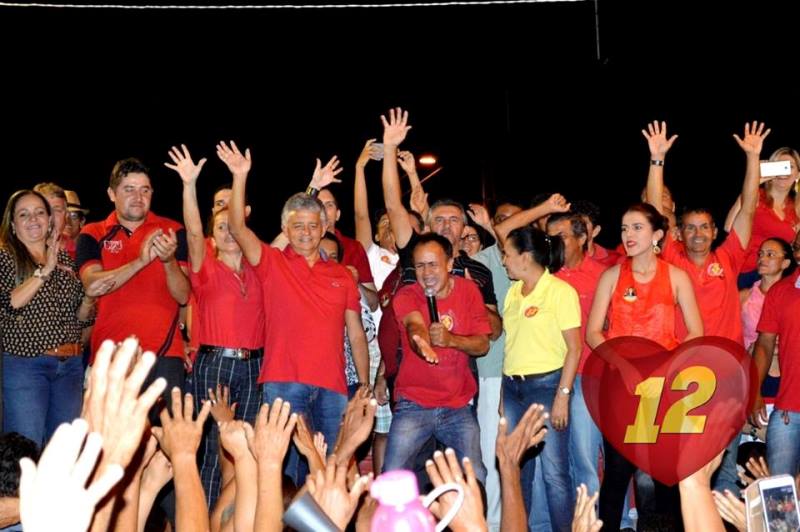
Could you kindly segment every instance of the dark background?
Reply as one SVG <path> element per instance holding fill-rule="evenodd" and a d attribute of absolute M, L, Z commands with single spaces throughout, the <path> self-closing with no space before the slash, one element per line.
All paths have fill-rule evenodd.
<path fill-rule="evenodd" d="M 509 196 L 528 202 L 535 192 L 560 191 L 569 198 L 589 198 L 604 207 L 605 243 L 618 242 L 616 227 L 623 208 L 637 198 L 647 173 L 648 151 L 640 131 L 648 120 L 664 119 L 680 137 L 667 160 L 667 180 L 679 204 L 708 204 L 721 219 L 741 187 L 745 158 L 731 137 L 748 120 L 764 120 L 772 129 L 763 156 L 782 145 L 798 146 L 797 3 L 715 3 L 700 10 L 695 2 L 626 2 L 607 0 L 519 5 L 362 9 L 213 11 L 139 11 L 0 8 L 0 48 L 2 55 L 0 134 L 0 197 L 47 179 L 78 191 L 93 220 L 106 216 L 112 207 L 104 193 L 115 160 L 134 155 L 150 166 L 155 192 L 153 211 L 180 218 L 180 181 L 162 165 L 171 144 L 188 143 L 194 156 L 211 158 L 200 179 L 201 208 L 210 208 L 210 192 L 229 178 L 214 153 L 215 141 L 232 139 L 253 150 L 254 166 L 248 186 L 256 230 L 266 239 L 279 230 L 279 211 L 286 196 L 306 187 L 315 159 L 338 154 L 345 167 L 338 190 L 345 231 L 352 231 L 352 168 L 365 138 L 382 136 L 379 115 L 395 104 L 409 109 L 412 128 L 404 148 L 438 155 L 443 171 L 426 183 L 432 199 L 447 195 L 466 201 Z M 367 167 L 372 209 L 380 206 L 380 162 Z"/>

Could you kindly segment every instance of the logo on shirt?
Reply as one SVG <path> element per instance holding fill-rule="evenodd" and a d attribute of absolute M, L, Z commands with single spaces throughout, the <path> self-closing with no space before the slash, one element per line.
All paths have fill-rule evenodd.
<path fill-rule="evenodd" d="M 122 241 L 112 240 L 105 240 L 103 243 L 104 249 L 110 253 L 114 254 L 118 254 L 122 251 L 123 245 Z"/>
<path fill-rule="evenodd" d="M 454 323 L 454 321 L 452 317 L 448 314 L 444 314 L 440 316 L 440 323 L 449 331 L 451 331 L 453 327 Z"/>
<path fill-rule="evenodd" d="M 534 317 L 538 312 L 539 308 L 535 306 L 529 306 L 531 307 L 526 308 L 524 312 L 525 317 L 530 318 Z"/>
<path fill-rule="evenodd" d="M 390 294 L 386 293 L 384 294 L 383 294 L 380 300 L 380 306 L 384 308 L 388 306 L 390 304 L 391 298 Z"/>
<path fill-rule="evenodd" d="M 384 262 L 388 264 L 391 264 L 391 258 L 387 255 L 382 255 L 380 259 L 383 263 Z"/>
<path fill-rule="evenodd" d="M 716 277 L 720 277 L 720 278 L 724 277 L 724 270 L 720 263 L 714 262 L 709 265 L 707 271 L 709 276 Z"/>
<path fill-rule="evenodd" d="M 638 299 L 637 298 L 636 292 L 634 287 L 628 287 L 625 291 L 623 295 L 623 300 L 630 303 L 634 302 Z"/>

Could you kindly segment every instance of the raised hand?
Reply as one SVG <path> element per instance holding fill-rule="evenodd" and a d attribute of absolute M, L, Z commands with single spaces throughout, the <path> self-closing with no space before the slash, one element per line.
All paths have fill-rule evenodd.
<path fill-rule="evenodd" d="M 210 403 L 205 403 L 198 414 L 197 419 L 193 419 L 194 403 L 190 393 L 181 398 L 181 391 L 178 387 L 174 387 L 171 392 L 172 406 L 172 416 L 166 408 L 162 410 L 160 416 L 162 427 L 154 427 L 152 431 L 164 453 L 174 462 L 178 456 L 195 456 L 200 444 L 204 424 L 210 412 Z"/>
<path fill-rule="evenodd" d="M 437 353 L 435 351 L 427 341 L 418 335 L 414 335 L 412 338 L 417 345 L 420 355 L 428 362 L 432 364 L 438 364 L 439 361 Z"/>
<path fill-rule="evenodd" d="M 254 427 L 244 426 L 249 448 L 261 467 L 268 465 L 281 467 L 297 421 L 297 414 L 290 414 L 290 404 L 279 398 L 273 402 L 272 406 L 266 403 L 261 405 Z"/>
<path fill-rule="evenodd" d="M 492 222 L 487 209 L 482 204 L 470 203 L 467 213 L 474 223 L 491 232 Z"/>
<path fill-rule="evenodd" d="M 168 153 L 168 155 L 174 164 L 164 163 L 164 166 L 173 170 L 178 173 L 184 185 L 190 185 L 195 184 L 200 173 L 207 159 L 203 157 L 196 165 L 193 161 L 186 145 L 182 143 L 180 150 L 173 145 Z"/>
<path fill-rule="evenodd" d="M 388 146 L 397 147 L 402 143 L 411 127 L 407 125 L 408 119 L 408 112 L 403 110 L 399 107 L 389 110 L 389 119 L 387 120 L 385 116 L 381 115 L 381 120 L 384 127 L 384 131 L 383 142 L 385 147 Z"/>
<path fill-rule="evenodd" d="M 372 475 L 359 476 L 348 491 L 346 484 L 347 478 L 347 465 L 337 465 L 337 459 L 335 455 L 331 455 L 328 459 L 325 469 L 308 476 L 306 483 L 308 491 L 323 511 L 340 530 L 345 530 L 356 509 L 362 493 L 368 488 Z"/>
<path fill-rule="evenodd" d="M 362 443 L 367 440 L 372 431 L 375 414 L 377 410 L 377 401 L 372 397 L 368 387 L 361 387 L 349 402 L 346 408 L 343 421 L 339 431 L 339 443 L 336 448 L 336 453 L 342 463 L 349 462 L 351 457 Z"/>
<path fill-rule="evenodd" d="M 108 465 L 87 488 L 86 484 L 94 469 L 103 444 L 102 436 L 93 432 L 87 436 L 89 425 L 84 419 L 76 419 L 72 423 L 59 426 L 41 456 L 38 465 L 28 458 L 20 459 L 19 503 L 21 520 L 25 530 L 31 532 L 43 532 L 55 530 L 72 531 L 83 531 L 88 529 L 95 511 L 95 506 L 113 487 L 122 478 L 124 471 L 120 464 Z"/>
<path fill-rule="evenodd" d="M 139 351 L 139 341 L 131 337 L 117 347 L 109 340 L 104 341 L 97 353 L 90 375 L 88 390 L 84 398 L 84 405 L 81 417 L 86 419 L 92 430 L 101 433 L 103 440 L 103 464 L 118 464 L 126 468 L 140 444 L 147 422 L 147 414 L 166 387 L 166 379 L 158 378 L 140 395 L 142 384 L 157 360 L 153 352 L 145 352 L 132 364 Z"/>
<path fill-rule="evenodd" d="M 448 527 L 455 532 L 487 530 L 487 525 L 483 515 L 483 506 L 480 488 L 471 461 L 465 456 L 463 460 L 464 472 L 461 468 L 454 451 L 448 447 L 444 454 L 440 451 L 436 451 L 433 456 L 433 460 L 427 460 L 425 467 L 434 488 L 449 483 L 458 483 L 463 489 L 465 500 Z M 430 506 L 430 510 L 438 519 L 442 519 L 450 510 L 457 498 L 457 494 L 451 491 L 443 494 L 434 502 Z"/>
<path fill-rule="evenodd" d="M 572 525 L 572 532 L 599 532 L 602 528 L 603 522 L 597 518 L 595 511 L 595 504 L 599 496 L 599 492 L 595 492 L 590 498 L 588 495 L 588 491 L 585 484 L 581 484 L 577 489 L 577 496 Z"/>
<path fill-rule="evenodd" d="M 321 166 L 321 161 L 317 158 L 315 169 L 309 186 L 319 190 L 333 183 L 341 183 L 341 179 L 336 179 L 336 175 L 342 172 L 343 168 L 339 168 L 339 159 L 334 155 L 325 166 Z"/>
<path fill-rule="evenodd" d="M 552 195 L 546 200 L 545 205 L 550 213 L 561 213 L 569 211 L 571 204 L 567 202 L 565 198 L 560 194 L 557 193 Z"/>
<path fill-rule="evenodd" d="M 646 138 L 652 159 L 658 160 L 662 160 L 672 146 L 678 135 L 667 138 L 667 127 L 666 122 L 653 121 L 652 123 L 648 123 L 646 130 L 641 130 L 642 134 Z"/>
<path fill-rule="evenodd" d="M 746 467 L 747 469 L 753 477 L 757 480 L 762 478 L 766 478 L 771 476 L 770 470 L 766 461 L 764 457 L 761 456 L 757 459 L 753 457 L 747 460 Z"/>
<path fill-rule="evenodd" d="M 746 123 L 744 127 L 744 134 L 742 139 L 737 134 L 732 135 L 740 147 L 747 154 L 760 155 L 763 145 L 764 139 L 771 133 L 771 129 L 764 130 L 765 124 L 762 122 L 753 121 L 752 124 Z"/>
<path fill-rule="evenodd" d="M 237 176 L 247 175 L 251 169 L 252 163 L 250 149 L 246 149 L 244 155 L 240 152 L 234 141 L 230 141 L 230 148 L 224 141 L 220 141 L 217 146 L 217 156 L 225 163 L 232 175 Z"/>
<path fill-rule="evenodd" d="M 154 245 L 155 240 L 163 234 L 163 229 L 156 229 L 142 241 L 142 242 L 138 259 L 142 264 L 147 265 L 155 259 L 157 255 Z"/>
<path fill-rule="evenodd" d="M 175 258 L 175 254 L 177 250 L 178 244 L 177 236 L 172 228 L 169 228 L 168 232 L 155 236 L 152 242 L 153 251 L 160 261 L 165 263 L 171 261 Z"/>
<path fill-rule="evenodd" d="M 298 416 L 294 434 L 292 439 L 299 452 L 305 456 L 309 463 L 310 470 L 312 474 L 325 466 L 325 454 L 321 454 L 315 443 L 315 438 L 311 433 L 303 416 Z"/>
<path fill-rule="evenodd" d="M 172 479 L 174 474 L 171 463 L 168 458 L 161 449 L 158 449 L 144 468 L 142 476 L 142 489 L 149 489 L 153 492 L 157 493 Z"/>
<path fill-rule="evenodd" d="M 410 208 L 425 218 L 429 210 L 428 195 L 424 190 L 422 186 L 414 186 L 411 191 L 410 200 Z"/>
<path fill-rule="evenodd" d="M 358 158 L 356 163 L 356 167 L 365 168 L 367 164 L 373 157 L 373 153 L 375 149 L 374 144 L 377 140 L 373 138 L 366 141 L 366 142 Z"/>
<path fill-rule="evenodd" d="M 49 275 L 54 271 L 58 264 L 58 257 L 60 237 L 55 231 L 51 231 L 51 234 L 47 237 L 46 259 L 44 267 L 42 269 L 42 274 Z"/>
<path fill-rule="evenodd" d="M 216 392 L 211 388 L 208 389 L 208 401 L 211 404 L 210 413 L 213 419 L 218 423 L 234 420 L 237 403 L 229 404 L 229 387 L 217 384 L 216 388 Z"/>
<path fill-rule="evenodd" d="M 397 159 L 398 157 L 398 163 L 403 170 L 409 175 L 415 174 L 417 173 L 416 169 L 415 158 L 411 151 L 403 150 L 398 152 Z"/>
<path fill-rule="evenodd" d="M 747 532 L 746 510 L 745 503 L 726 489 L 723 495 L 716 491 L 712 491 L 714 502 L 721 517 L 732 525 L 741 532 Z"/>
<path fill-rule="evenodd" d="M 500 464 L 514 465 L 518 467 L 523 456 L 527 450 L 539 444 L 547 434 L 547 429 L 543 427 L 548 417 L 543 405 L 533 403 L 527 410 L 511 434 L 508 434 L 508 425 L 505 417 L 501 417 L 498 427 L 495 452 Z"/>
<path fill-rule="evenodd" d="M 219 423 L 219 429 L 220 441 L 223 447 L 233 458 L 236 463 L 249 456 L 252 456 L 248 446 L 245 427 L 246 422 L 239 420 L 230 420 Z"/>

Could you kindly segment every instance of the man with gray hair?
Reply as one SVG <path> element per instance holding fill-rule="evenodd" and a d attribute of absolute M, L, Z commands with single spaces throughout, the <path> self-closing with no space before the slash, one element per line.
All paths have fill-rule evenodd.
<path fill-rule="evenodd" d="M 285 204 L 281 214 L 282 235 L 289 241 L 283 250 L 264 244 L 245 224 L 245 186 L 251 163 L 249 149 L 242 155 L 233 143 L 229 147 L 222 142 L 218 147 L 218 154 L 233 173 L 233 190 L 229 207 L 229 230 L 239 244 L 246 259 L 255 269 L 262 283 L 266 318 L 265 355 L 259 379 L 263 386 L 263 400 L 270 405 L 278 397 L 290 403 L 292 411 L 305 416 L 313 432 L 322 432 L 332 451 L 337 438 L 340 422 L 347 403 L 343 348 L 345 328 L 351 344 L 358 378 L 361 383 L 368 383 L 368 357 L 367 342 L 361 322 L 360 294 L 352 275 L 345 267 L 320 255 L 319 246 L 326 222 L 323 204 L 309 194 L 299 193 L 292 196 Z M 305 478 L 307 468 L 293 447 L 286 472 L 298 486 Z M 320 190 L 318 184 L 333 171 L 330 164 L 323 168 L 318 164 L 312 183 L 313 189 Z"/>

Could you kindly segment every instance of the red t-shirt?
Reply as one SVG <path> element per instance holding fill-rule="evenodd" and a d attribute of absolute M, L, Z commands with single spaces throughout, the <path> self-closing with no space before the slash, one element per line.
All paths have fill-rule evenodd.
<path fill-rule="evenodd" d="M 342 264 L 355 267 L 359 275 L 359 283 L 373 283 L 374 281 L 369 264 L 369 261 L 365 250 L 361 243 L 344 235 L 336 228 L 335 233 L 341 244 L 343 251 Z"/>
<path fill-rule="evenodd" d="M 635 280 L 631 267 L 632 259 L 627 259 L 621 265 L 616 287 L 613 293 L 608 311 L 609 327 L 605 338 L 613 338 L 621 336 L 637 336 L 649 339 L 658 343 L 667 349 L 672 349 L 680 343 L 675 334 L 675 320 L 676 308 L 669 273 L 669 264 L 663 260 L 658 260 L 656 272 L 652 280 L 646 283 L 640 283 Z"/>
<path fill-rule="evenodd" d="M 378 330 L 378 342 L 385 368 L 386 378 L 395 376 L 398 370 L 398 349 L 401 345 L 400 337 L 401 333 L 398 328 L 393 307 L 391 303 L 400 285 L 402 270 L 397 266 L 384 281 L 382 287 L 378 292 L 379 304 L 382 310 L 382 316 Z"/>
<path fill-rule="evenodd" d="M 152 351 L 158 355 L 183 357 L 183 341 L 178 327 L 179 315 L 179 306 L 169 293 L 164 266 L 157 257 L 118 289 L 99 298 L 96 322 L 92 335 L 92 354 L 96 352 L 103 340 L 108 339 L 119 342 L 132 335 L 137 336 L 143 350 Z M 157 228 L 166 232 L 171 228 L 178 236 L 178 249 L 175 256 L 181 267 L 187 267 L 187 250 L 185 229 L 177 222 L 148 212 L 143 224 L 131 233 L 119 224 L 115 211 L 103 221 L 87 224 L 82 230 L 77 241 L 77 261 L 80 273 L 89 265 L 98 264 L 105 270 L 113 270 L 128 264 L 139 256 L 142 244 Z"/>
<path fill-rule="evenodd" d="M 625 257 L 624 253 L 620 254 L 617 250 L 609 250 L 595 243 L 594 244 L 594 253 L 590 258 L 608 268 L 621 262 Z"/>
<path fill-rule="evenodd" d="M 780 237 L 791 244 L 795 236 L 795 227 L 799 223 L 793 203 L 788 197 L 784 207 L 784 220 L 779 219 L 773 209 L 766 204 L 766 191 L 762 188 L 759 192 L 759 199 L 754 216 L 751 239 L 748 246 L 745 260 L 741 271 L 748 272 L 757 269 L 757 253 L 764 240 L 773 237 Z"/>
<path fill-rule="evenodd" d="M 569 283 L 578 292 L 581 312 L 581 340 L 583 347 L 577 373 L 581 374 L 587 358 L 592 350 L 586 342 L 586 326 L 600 276 L 608 267 L 587 256 L 585 257 L 576 268 L 571 269 L 564 266 L 555 273 L 556 277 Z"/>
<path fill-rule="evenodd" d="M 349 309 L 361 315 L 360 294 L 351 274 L 344 266 L 332 261 L 319 260 L 310 268 L 306 260 L 288 245 L 284 251 L 262 244 L 261 262 L 254 268 L 262 284 L 265 309 L 265 356 L 258 382 L 294 382 L 321 387 L 346 395 L 344 348 L 345 312 Z"/>
<path fill-rule="evenodd" d="M 720 336 L 744 344 L 741 320 L 741 310 L 737 281 L 746 253 L 736 232 L 732 231 L 718 248 L 710 253 L 703 265 L 698 267 L 687 255 L 684 244 L 674 240 L 669 236 L 664 240 L 663 259 L 687 272 L 691 280 L 702 319 L 705 336 Z M 676 333 L 679 338 L 685 338 L 687 331 L 682 317 L 676 321 Z"/>
<path fill-rule="evenodd" d="M 197 314 L 193 316 L 193 332 L 198 344 L 236 348 L 258 349 L 263 346 L 265 324 L 262 287 L 260 281 L 253 268 L 247 261 L 243 261 L 241 274 L 237 274 L 212 254 L 207 252 L 199 273 L 190 272 L 190 280 L 197 303 L 196 308 Z"/>
<path fill-rule="evenodd" d="M 778 355 L 781 373 L 779 390 L 775 402 L 776 409 L 800 412 L 800 287 L 800 269 L 788 277 L 773 285 L 767 293 L 757 329 L 760 332 L 776 334 L 780 337 L 780 347 Z"/>
<path fill-rule="evenodd" d="M 426 299 L 423 288 L 417 283 L 400 288 L 392 301 L 401 338 L 403 354 L 395 386 L 396 395 L 427 408 L 443 407 L 458 408 L 465 406 L 478 390 L 469 366 L 469 355 L 457 349 L 434 347 L 439 359 L 439 364 L 430 364 L 411 349 L 407 332 L 403 324 L 403 318 L 413 311 L 420 311 L 427 328 L 430 324 Z M 474 282 L 455 276 L 450 277 L 455 281 L 452 291 L 445 299 L 437 299 L 437 306 L 441 324 L 445 324 L 451 333 L 462 336 L 489 335 L 491 331 L 487 311 L 480 291 Z"/>

